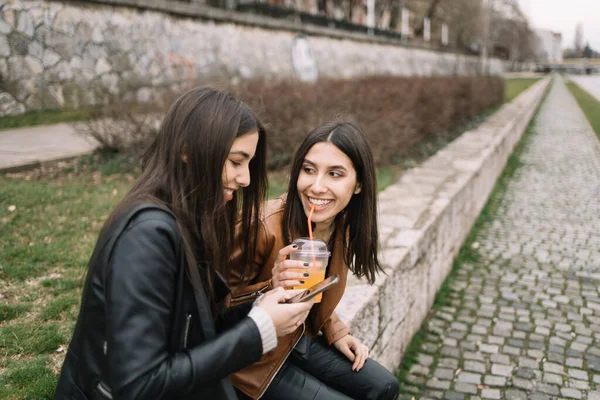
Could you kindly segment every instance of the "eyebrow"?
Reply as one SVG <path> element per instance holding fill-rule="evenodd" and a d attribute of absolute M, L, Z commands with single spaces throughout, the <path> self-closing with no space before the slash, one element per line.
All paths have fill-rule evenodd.
<path fill-rule="evenodd" d="M 230 151 L 229 154 L 232 155 L 240 155 L 244 157 L 245 158 L 249 159 L 250 157 L 250 155 L 244 151 L 240 151 L 242 150 L 238 151 Z"/>
<path fill-rule="evenodd" d="M 328 169 L 338 169 L 346 171 L 348 170 L 343 166 L 341 165 L 331 165 L 333 166 L 329 166 Z M 305 158 L 304 161 L 304 163 L 307 163 L 313 165 L 311 166 L 315 166 L 317 165 L 313 162 Z"/>

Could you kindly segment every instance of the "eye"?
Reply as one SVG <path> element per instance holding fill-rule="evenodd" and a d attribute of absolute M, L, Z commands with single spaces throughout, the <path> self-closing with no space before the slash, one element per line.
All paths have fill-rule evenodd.
<path fill-rule="evenodd" d="M 335 178 L 338 178 L 343 177 L 343 174 L 339 172 L 335 171 L 332 171 L 328 174 L 331 174 L 329 175 Z"/>
<path fill-rule="evenodd" d="M 314 168 L 313 168 L 309 166 L 303 166 L 303 170 L 304 172 L 309 174 L 314 172 L 315 171 Z"/>
<path fill-rule="evenodd" d="M 233 166 L 237 167 L 241 166 L 241 163 L 239 162 L 233 161 L 235 160 L 230 160 L 230 162 L 231 162 Z"/>

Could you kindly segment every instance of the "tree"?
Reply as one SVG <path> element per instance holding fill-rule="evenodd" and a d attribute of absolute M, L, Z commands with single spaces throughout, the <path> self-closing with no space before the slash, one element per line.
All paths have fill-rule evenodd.
<path fill-rule="evenodd" d="M 593 54 L 593 52 L 588 42 L 585 47 L 583 51 L 583 57 L 586 58 L 592 58 Z"/>
<path fill-rule="evenodd" d="M 575 37 L 574 42 L 575 50 L 577 57 L 580 57 L 583 49 L 583 43 L 584 39 L 583 32 L 583 25 L 579 22 L 576 26 L 575 33 Z"/>

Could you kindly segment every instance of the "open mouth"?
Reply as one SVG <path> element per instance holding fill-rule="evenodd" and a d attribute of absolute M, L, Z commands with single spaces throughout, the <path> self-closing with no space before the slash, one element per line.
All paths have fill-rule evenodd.
<path fill-rule="evenodd" d="M 226 189 L 224 190 L 225 194 L 225 197 L 226 201 L 229 201 L 233 199 L 233 195 L 234 191 L 233 189 Z"/>
<path fill-rule="evenodd" d="M 317 206 L 314 208 L 317 210 L 321 210 L 328 206 L 329 204 L 333 202 L 333 200 L 329 199 L 318 199 L 310 197 L 308 197 L 309 203 L 311 206 L 313 205 Z"/>

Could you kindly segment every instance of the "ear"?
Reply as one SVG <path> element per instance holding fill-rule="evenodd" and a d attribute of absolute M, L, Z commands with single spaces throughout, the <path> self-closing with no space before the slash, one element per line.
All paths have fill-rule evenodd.
<path fill-rule="evenodd" d="M 183 162 L 187 164 L 188 162 L 188 155 L 184 153 L 185 154 L 182 154 L 181 158 Z"/>
<path fill-rule="evenodd" d="M 360 184 L 361 183 L 357 183 L 356 187 L 354 191 L 354 194 L 359 194 L 361 192 L 362 188 Z"/>

